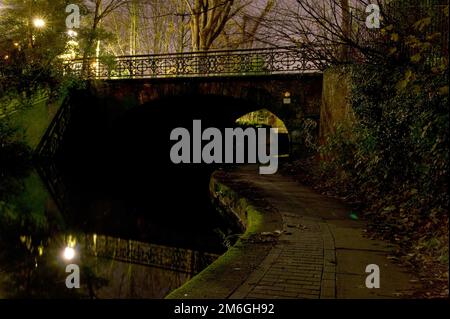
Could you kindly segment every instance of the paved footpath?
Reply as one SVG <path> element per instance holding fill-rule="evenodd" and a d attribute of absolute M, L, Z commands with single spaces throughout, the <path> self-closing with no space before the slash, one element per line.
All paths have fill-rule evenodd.
<path fill-rule="evenodd" d="M 388 257 L 393 247 L 382 241 L 368 239 L 364 235 L 364 222 L 349 219 L 350 210 L 338 201 L 318 194 L 309 188 L 301 185 L 288 177 L 280 175 L 259 175 L 254 168 L 246 167 L 228 174 L 227 179 L 248 183 L 263 194 L 266 202 L 281 215 L 282 221 L 281 235 L 274 233 L 278 240 L 259 265 L 229 297 L 234 298 L 386 298 L 406 298 L 418 289 L 417 280 L 406 269 L 394 264 Z M 377 264 L 380 269 L 380 289 L 368 289 L 365 284 L 368 275 L 365 271 L 368 264 Z"/>

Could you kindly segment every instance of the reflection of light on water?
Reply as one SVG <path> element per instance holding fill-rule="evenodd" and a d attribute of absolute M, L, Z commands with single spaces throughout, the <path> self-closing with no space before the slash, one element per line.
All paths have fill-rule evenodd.
<path fill-rule="evenodd" d="M 64 250 L 64 251 L 63 255 L 64 259 L 68 260 L 72 260 L 75 257 L 76 253 L 74 248 L 70 247 L 66 247 Z"/>
<path fill-rule="evenodd" d="M 97 256 L 97 234 L 93 234 L 93 251 L 95 256 Z"/>
<path fill-rule="evenodd" d="M 42 256 L 43 255 L 44 247 L 43 248 L 42 243 L 38 248 L 38 252 L 39 256 Z"/>
<path fill-rule="evenodd" d="M 68 235 L 66 239 L 66 246 L 63 253 L 63 257 L 64 259 L 69 261 L 75 258 L 76 254 L 76 252 L 75 248 L 77 243 L 76 238 L 71 235 Z"/>
<path fill-rule="evenodd" d="M 71 247 L 71 248 L 75 247 L 77 242 L 76 238 L 71 235 L 68 235 L 66 239 L 67 247 Z"/>

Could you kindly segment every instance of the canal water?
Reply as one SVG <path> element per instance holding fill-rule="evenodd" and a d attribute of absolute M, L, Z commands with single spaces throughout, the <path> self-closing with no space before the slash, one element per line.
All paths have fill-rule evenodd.
<path fill-rule="evenodd" d="M 170 132 L 177 127 L 189 127 L 194 119 L 204 120 L 205 126 L 226 127 L 236 120 L 233 116 L 220 114 L 216 110 L 240 109 L 235 104 L 223 99 L 193 99 L 190 104 L 184 99 L 158 103 L 125 111 L 119 106 L 97 103 L 90 98 L 77 102 L 57 154 L 49 161 L 36 163 L 33 167 L 1 175 L 0 196 L 0 298 L 162 298 L 197 274 L 223 254 L 243 230 L 233 221 L 224 217 L 211 201 L 209 186 L 211 174 L 220 167 L 205 165 L 175 165 L 170 160 Z M 81 289 L 67 289 L 66 284 L 66 267 L 70 264 L 79 265 Z"/>
<path fill-rule="evenodd" d="M 150 179 L 147 186 L 136 180 L 128 193 L 123 190 L 124 179 L 105 179 L 100 168 L 91 170 L 72 166 L 66 162 L 66 167 L 62 168 L 55 163 L 36 166 L 23 172 L 21 176 L 2 181 L 3 187 L 8 189 L 8 195 L 5 201 L 0 201 L 0 298 L 162 298 L 198 273 L 226 251 L 225 238 L 241 231 L 221 217 L 207 197 L 192 194 L 202 194 L 200 185 L 191 185 L 197 192 L 190 192 L 190 200 L 184 196 L 161 196 Z M 80 289 L 66 289 L 66 267 L 71 263 L 80 267 Z M 92 175 L 93 170 L 99 172 L 99 176 Z M 122 195 L 118 196 L 116 190 L 120 190 Z M 172 180 L 175 187 L 178 181 Z"/>

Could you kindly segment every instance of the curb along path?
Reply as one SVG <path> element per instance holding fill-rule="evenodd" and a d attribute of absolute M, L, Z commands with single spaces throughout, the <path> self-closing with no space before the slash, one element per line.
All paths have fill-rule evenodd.
<path fill-rule="evenodd" d="M 235 192 L 239 197 L 247 199 L 262 216 L 257 230 L 249 233 L 223 256 L 186 284 L 170 294 L 167 298 L 176 299 L 200 299 L 204 298 L 225 299 L 278 299 L 386 298 L 409 298 L 418 288 L 417 279 L 403 268 L 393 263 L 388 257 L 393 251 L 393 247 L 382 241 L 369 239 L 364 236 L 365 223 L 349 219 L 350 210 L 338 201 L 319 194 L 286 176 L 278 175 L 259 175 L 257 167 L 247 166 L 228 173 L 222 172 L 215 174 L 217 181 Z M 366 287 L 366 265 L 377 264 L 380 270 L 380 289 L 370 289 Z"/>
<path fill-rule="evenodd" d="M 247 167 L 228 174 L 232 180 L 243 180 L 260 190 L 264 194 L 264 198 L 280 213 L 283 221 L 283 227 L 277 243 L 261 264 L 233 294 L 231 298 L 387 298 L 409 297 L 417 288 L 411 282 L 417 280 L 402 268 L 392 263 L 387 257 L 393 248 L 381 241 L 364 238 L 364 223 L 348 219 L 349 210 L 340 202 L 318 194 L 285 176 L 278 175 L 259 175 L 254 168 Z M 368 264 L 377 264 L 380 268 L 380 289 L 368 289 L 364 283 L 368 275 L 365 270 Z"/>

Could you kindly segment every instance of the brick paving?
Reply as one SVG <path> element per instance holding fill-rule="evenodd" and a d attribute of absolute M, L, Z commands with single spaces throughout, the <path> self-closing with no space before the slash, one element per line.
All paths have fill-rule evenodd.
<path fill-rule="evenodd" d="M 285 176 L 277 175 L 259 175 L 254 168 L 246 167 L 218 177 L 218 181 L 238 191 L 239 195 L 248 199 L 263 215 L 263 222 L 257 234 L 261 239 L 265 236 L 276 238 L 268 242 L 263 240 L 244 241 L 231 248 L 237 254 L 225 262 L 219 262 L 219 267 L 208 267 L 200 276 L 171 294 L 167 298 L 184 299 L 192 298 L 273 299 L 391 298 L 406 298 L 418 289 L 417 278 L 387 258 L 395 248 L 384 242 L 367 238 L 364 234 L 365 223 L 349 219 L 350 210 L 339 201 L 323 196 Z M 379 264 L 381 275 L 381 289 L 368 289 L 365 285 L 366 275 L 365 270 L 368 264 Z M 245 188 L 252 188 L 250 192 L 245 192 Z"/>
<path fill-rule="evenodd" d="M 295 202 L 297 198 L 288 193 L 289 198 L 282 198 L 287 196 L 276 192 L 266 192 L 269 194 L 267 199 L 280 212 L 283 222 L 283 233 L 278 239 L 277 245 L 270 252 L 260 269 L 254 272 L 242 286 L 233 294 L 230 298 L 258 298 L 296 298 L 335 298 L 335 259 L 334 242 L 326 224 L 322 223 L 320 218 L 303 218 L 298 213 L 298 206 Z M 271 191 L 278 178 L 269 178 L 269 180 L 252 176 L 252 180 L 259 187 L 264 188 L 269 187 Z M 245 174 L 241 173 L 238 178 L 244 178 Z M 272 197 L 276 197 L 276 201 L 271 201 Z"/>
<path fill-rule="evenodd" d="M 251 170 L 242 169 L 231 174 L 233 180 L 245 180 L 262 191 L 265 195 L 265 199 L 282 215 L 282 234 L 278 239 L 277 243 L 262 263 L 230 297 L 256 299 L 270 298 L 295 299 L 302 298 L 315 299 L 383 297 L 393 298 L 398 291 L 411 288 L 409 281 L 410 277 L 395 266 L 389 265 L 390 276 L 401 276 L 401 281 L 381 294 L 367 293 L 363 291 L 368 289 L 364 286 L 366 274 L 363 266 L 356 275 L 360 282 L 355 283 L 354 276 L 347 283 L 344 278 L 339 282 L 337 272 L 337 251 L 335 243 L 335 235 L 341 236 L 332 232 L 336 227 L 332 222 L 337 221 L 345 224 L 352 223 L 348 217 L 349 210 L 345 206 L 338 202 L 318 194 L 292 180 L 280 175 L 265 176 L 256 174 Z M 363 256 L 369 261 L 376 252 L 388 252 L 389 248 L 374 248 L 370 240 L 365 239 L 366 245 Z M 362 241 L 362 224 L 352 226 L 360 229 L 359 235 L 348 241 L 357 240 Z M 349 267 L 344 264 L 341 265 L 344 275 Z M 347 288 L 338 290 L 337 283 Z M 360 253 L 355 255 L 355 260 L 362 257 Z M 380 259 L 378 255 L 376 259 L 378 263 Z M 388 263 L 387 258 L 382 261 Z M 348 293 L 339 293 L 343 290 Z"/>

